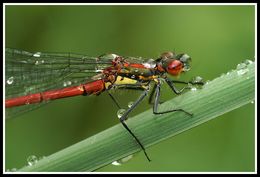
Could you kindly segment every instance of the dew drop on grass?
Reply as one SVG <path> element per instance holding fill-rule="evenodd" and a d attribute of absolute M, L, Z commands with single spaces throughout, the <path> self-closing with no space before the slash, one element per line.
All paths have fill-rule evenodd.
<path fill-rule="evenodd" d="M 116 161 L 112 162 L 112 165 L 119 166 L 126 163 L 131 159 L 133 158 L 133 155 L 128 155 L 130 156 L 127 156 L 123 158 Z"/>
<path fill-rule="evenodd" d="M 251 100 L 251 104 L 254 104 L 254 99 L 252 102 Z"/>
<path fill-rule="evenodd" d="M 45 158 L 45 156 L 41 156 L 43 157 L 39 157 L 39 160 L 41 160 Z"/>
<path fill-rule="evenodd" d="M 113 161 L 115 162 L 112 162 L 112 165 L 118 166 L 123 165 L 117 161 Z"/>
<path fill-rule="evenodd" d="M 29 166 L 35 165 L 38 161 L 38 159 L 35 155 L 31 155 L 27 158 L 27 162 Z"/>
<path fill-rule="evenodd" d="M 118 119 L 119 118 L 121 118 L 125 112 L 127 110 L 123 109 L 119 109 L 117 112 Z"/>
<path fill-rule="evenodd" d="M 194 77 L 192 81 L 195 82 L 202 82 L 203 80 L 203 78 L 199 76 L 196 76 L 195 79 Z"/>
<path fill-rule="evenodd" d="M 252 61 L 248 59 L 243 62 L 248 65 L 253 63 L 253 61 Z"/>
<path fill-rule="evenodd" d="M 196 87 L 192 87 L 191 90 L 192 91 L 196 91 L 198 89 Z"/>
<path fill-rule="evenodd" d="M 239 75 L 243 75 L 249 71 L 247 67 L 247 64 L 245 63 L 241 63 L 237 65 L 237 74 Z"/>

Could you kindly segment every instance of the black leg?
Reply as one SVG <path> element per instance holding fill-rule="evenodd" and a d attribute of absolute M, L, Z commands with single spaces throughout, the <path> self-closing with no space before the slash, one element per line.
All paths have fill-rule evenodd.
<path fill-rule="evenodd" d="M 171 82 L 176 83 L 186 84 L 199 85 L 204 85 L 204 82 L 202 81 L 198 82 L 188 81 L 190 82 L 176 80 L 171 80 Z"/>
<path fill-rule="evenodd" d="M 142 149 L 145 155 L 149 162 L 150 161 L 151 161 L 146 152 L 144 147 L 137 137 L 134 134 L 128 127 L 124 121 L 126 120 L 129 113 L 143 100 L 148 93 L 148 90 L 145 90 L 142 94 L 135 102 L 122 116 L 121 118 L 120 116 L 120 121 L 122 124 L 127 130 L 134 138 L 140 146 Z"/>
<path fill-rule="evenodd" d="M 158 108 L 160 96 L 160 86 L 161 88 L 160 82 L 158 82 L 156 87 L 155 96 L 155 100 L 153 108 L 153 113 L 156 114 L 162 114 L 176 111 L 180 111 L 185 113 L 189 115 L 190 116 L 194 115 L 193 114 L 186 111 L 182 109 L 174 109 L 166 111 L 158 112 Z"/>
<path fill-rule="evenodd" d="M 151 104 L 152 104 L 154 93 L 155 95 L 156 85 L 153 85 L 153 87 L 151 93 L 150 92 L 148 103 Z"/>
<path fill-rule="evenodd" d="M 181 90 L 179 90 L 176 88 L 171 80 L 167 78 L 165 78 L 166 83 L 167 83 L 175 94 L 180 94 L 186 89 L 190 89 L 190 87 L 188 86 L 183 87 Z"/>
<path fill-rule="evenodd" d="M 108 92 L 107 90 L 108 94 L 113 101 L 120 110 L 121 108 L 118 102 L 112 95 L 109 91 Z"/>
<path fill-rule="evenodd" d="M 194 82 L 190 81 L 192 82 L 179 81 L 175 80 L 171 80 L 167 78 L 165 78 L 166 83 L 168 84 L 173 91 L 173 92 L 177 94 L 181 94 L 185 89 L 191 89 L 189 85 L 187 84 L 195 85 L 204 85 L 204 82 L 200 81 L 201 82 Z M 186 84 L 188 85 L 179 90 L 174 86 L 174 83 L 176 83 Z"/>
<path fill-rule="evenodd" d="M 151 93 L 150 93 L 148 102 L 150 105 L 154 104 L 153 100 L 156 88 L 156 84 L 154 85 L 153 86 Z M 163 102 L 164 101 L 159 101 L 159 104 L 162 104 Z"/>

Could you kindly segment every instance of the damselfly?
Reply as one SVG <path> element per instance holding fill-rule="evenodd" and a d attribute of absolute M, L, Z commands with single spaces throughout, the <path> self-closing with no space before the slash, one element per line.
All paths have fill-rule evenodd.
<path fill-rule="evenodd" d="M 165 81 L 172 91 L 176 94 L 180 94 L 186 89 L 190 89 L 193 84 L 203 85 L 203 80 L 197 80 L 188 82 L 175 80 L 171 80 L 167 75 L 177 76 L 184 72 L 189 71 L 191 59 L 187 54 L 181 54 L 177 55 L 172 52 L 166 52 L 156 59 L 146 59 L 131 57 L 124 57 L 114 54 L 107 54 L 96 57 L 91 57 L 78 54 L 66 53 L 47 53 L 37 52 L 33 53 L 21 50 L 6 48 L 5 52 L 6 64 L 5 68 L 6 80 L 5 86 L 6 96 L 5 104 L 6 110 L 6 117 L 14 116 L 19 113 L 31 110 L 51 100 L 80 95 L 98 95 L 105 91 L 109 94 L 116 106 L 121 109 L 120 105 L 110 92 L 113 89 L 135 89 L 142 90 L 140 97 L 124 112 L 120 116 L 120 121 L 126 130 L 133 136 L 144 152 L 148 160 L 150 161 L 144 147 L 140 141 L 129 128 L 125 122 L 130 112 L 147 96 L 153 82 L 154 84 L 149 99 L 149 103 L 153 105 L 153 114 L 162 114 L 176 111 L 180 111 L 190 116 L 193 114 L 182 109 L 173 109 L 159 112 L 158 109 L 162 81 Z M 176 88 L 175 83 L 187 84 L 186 86 L 179 90 Z"/>

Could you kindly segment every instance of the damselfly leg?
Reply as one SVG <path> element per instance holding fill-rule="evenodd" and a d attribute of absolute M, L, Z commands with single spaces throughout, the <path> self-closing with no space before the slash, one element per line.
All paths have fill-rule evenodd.
<path fill-rule="evenodd" d="M 109 91 L 109 89 L 107 92 L 110 97 L 112 100 L 116 105 L 120 110 L 121 108 L 118 102 Z"/>
<path fill-rule="evenodd" d="M 166 111 L 159 112 L 158 109 L 159 101 L 160 97 L 160 93 L 161 83 L 159 79 L 158 82 L 156 85 L 155 95 L 155 99 L 153 109 L 153 113 L 156 114 L 162 114 L 171 112 L 180 111 L 185 113 L 189 115 L 190 116 L 194 115 L 193 114 L 186 111 L 180 108 L 178 109 L 173 109 Z M 167 83 L 176 94 L 179 94 L 185 89 L 187 88 L 185 87 L 179 91 L 176 88 L 170 80 L 167 80 L 165 79 Z"/>
<path fill-rule="evenodd" d="M 151 161 L 146 152 L 144 147 L 140 141 L 135 135 L 129 128 L 125 122 L 126 119 L 130 112 L 134 110 L 134 109 L 147 95 L 149 91 L 149 88 L 145 89 L 142 86 L 138 85 L 133 85 L 124 84 L 120 85 L 113 85 L 113 87 L 128 89 L 131 89 L 136 88 L 144 90 L 142 94 L 140 96 L 132 105 L 128 110 L 124 112 L 122 116 L 120 117 L 120 121 L 124 127 L 134 138 L 138 144 L 139 144 L 145 155 L 149 162 L 150 161 Z M 110 95 L 113 100 L 115 100 L 111 94 Z"/>

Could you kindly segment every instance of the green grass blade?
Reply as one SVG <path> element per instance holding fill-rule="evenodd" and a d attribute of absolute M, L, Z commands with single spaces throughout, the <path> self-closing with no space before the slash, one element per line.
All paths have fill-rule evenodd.
<path fill-rule="evenodd" d="M 168 110 L 174 108 L 181 108 L 195 114 L 191 117 L 181 112 L 176 112 L 160 115 L 154 115 L 150 109 L 127 120 L 127 124 L 130 128 L 140 140 L 146 148 L 159 142 L 219 116 L 227 112 L 231 111 L 248 103 L 255 99 L 255 63 L 253 62 L 239 70 L 233 70 L 222 76 L 211 81 L 202 88 L 195 91 L 190 91 L 166 102 L 159 106 L 160 110 Z M 141 150 L 141 148 L 129 133 L 124 128 L 121 124 L 119 124 L 71 146 L 49 156 L 39 161 L 35 165 L 24 167 L 17 171 L 30 171 L 45 172 L 50 171 L 54 172 L 75 171 L 93 171 L 112 162 L 128 155 L 132 154 Z M 149 154 L 152 160 L 153 155 Z"/>

